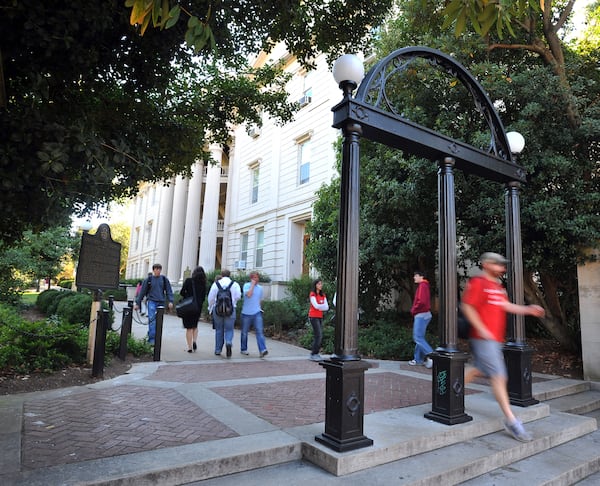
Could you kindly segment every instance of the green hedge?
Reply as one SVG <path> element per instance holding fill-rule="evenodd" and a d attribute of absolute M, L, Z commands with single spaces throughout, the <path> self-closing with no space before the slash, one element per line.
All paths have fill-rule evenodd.
<path fill-rule="evenodd" d="M 0 369 L 23 373 L 38 371 L 48 372 L 56 370 L 73 363 L 84 363 L 86 358 L 87 344 L 87 330 L 59 319 L 48 319 L 34 322 L 30 322 L 22 318 L 14 308 L 0 304 Z"/>

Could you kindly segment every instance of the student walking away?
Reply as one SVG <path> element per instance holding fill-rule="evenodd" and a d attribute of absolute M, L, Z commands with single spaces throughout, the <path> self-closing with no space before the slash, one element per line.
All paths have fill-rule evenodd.
<path fill-rule="evenodd" d="M 197 351 L 198 322 L 206 295 L 206 276 L 203 267 L 197 267 L 192 273 L 191 277 L 185 280 L 180 291 L 181 298 L 193 297 L 198 311 L 197 313 L 189 314 L 182 317 L 183 326 L 186 330 L 187 353 L 191 353 Z"/>
<path fill-rule="evenodd" d="M 310 307 L 308 315 L 313 331 L 313 341 L 311 349 L 311 353 L 309 359 L 313 361 L 321 361 L 322 357 L 319 354 L 322 342 L 323 334 L 323 318 L 324 312 L 329 310 L 329 307 L 326 296 L 322 290 L 323 284 L 322 280 L 318 279 L 313 282 L 313 285 L 309 297 L 310 303 Z"/>
<path fill-rule="evenodd" d="M 161 275 L 162 269 L 162 265 L 156 262 L 152 268 L 152 274 L 143 282 L 141 291 L 137 297 L 134 306 L 134 310 L 138 310 L 144 297 L 146 298 L 148 319 L 148 341 L 150 345 L 155 345 L 156 323 L 156 314 L 157 306 L 164 306 L 167 301 L 169 310 L 173 309 L 173 293 L 171 285 L 168 279 L 163 275 Z"/>
<path fill-rule="evenodd" d="M 493 252 L 485 252 L 480 259 L 482 274 L 470 279 L 463 294 L 461 308 L 464 315 L 470 323 L 470 343 L 474 366 L 465 371 L 465 385 L 482 376 L 489 378 L 494 395 L 504 416 L 504 427 L 515 439 L 525 442 L 532 440 L 532 436 L 525 430 L 520 420 L 516 418 L 510 407 L 507 385 L 507 372 L 502 350 L 506 328 L 506 313 L 543 317 L 545 313 L 542 307 L 535 305 L 519 305 L 509 302 L 506 291 L 501 285 L 499 279 L 506 271 L 507 260 L 501 255 Z"/>
<path fill-rule="evenodd" d="M 261 303 L 263 299 L 263 288 L 259 283 L 259 273 L 253 270 L 250 274 L 250 281 L 244 284 L 243 289 L 243 303 L 241 313 L 241 354 L 248 355 L 248 334 L 251 327 L 254 327 L 258 349 L 261 358 L 268 354 L 263 329 L 263 315 L 261 307 Z"/>
<path fill-rule="evenodd" d="M 407 363 L 412 366 L 423 365 L 430 369 L 433 365 L 433 361 L 427 356 L 434 351 L 426 340 L 426 333 L 427 327 L 433 317 L 430 310 L 430 285 L 423 272 L 419 271 L 414 271 L 414 281 L 418 286 L 414 298 L 413 304 L 411 308 L 411 313 L 413 317 L 413 339 L 415 343 L 414 358 Z"/>
<path fill-rule="evenodd" d="M 223 345 L 225 344 L 227 357 L 230 358 L 232 353 L 232 346 L 234 334 L 234 325 L 236 317 L 236 305 L 241 296 L 241 290 L 239 284 L 231 279 L 229 270 L 224 269 L 221 272 L 222 277 L 214 282 L 211 286 L 208 296 L 208 306 L 212 309 L 215 331 L 215 355 L 221 355 Z"/>

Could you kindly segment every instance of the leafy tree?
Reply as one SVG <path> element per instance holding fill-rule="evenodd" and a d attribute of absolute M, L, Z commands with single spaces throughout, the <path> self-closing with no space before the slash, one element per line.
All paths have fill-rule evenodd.
<path fill-rule="evenodd" d="M 56 227 L 38 233 L 34 233 L 30 230 L 25 231 L 23 237 L 18 246 L 19 251 L 24 257 L 24 267 L 16 268 L 34 279 L 38 282 L 38 292 L 40 279 L 48 279 L 47 287 L 50 288 L 50 280 L 60 272 L 64 257 L 70 255 L 74 247 L 78 242 L 70 233 L 68 228 L 62 227 Z"/>
<path fill-rule="evenodd" d="M 549 332 L 567 347 L 577 347 L 578 316 L 576 266 L 584 257 L 582 249 L 596 244 L 600 236 L 598 153 L 600 74 L 595 67 L 598 57 L 565 48 L 569 84 L 565 85 L 544 59 L 516 49 L 493 49 L 476 34 L 465 33 L 458 39 L 444 25 L 444 18 L 433 1 L 426 10 L 420 1 L 399 2 L 401 14 L 393 18 L 382 28 L 376 58 L 380 58 L 405 45 L 427 45 L 451 53 L 479 79 L 499 110 L 506 128 L 521 131 L 528 143 L 518 162 L 528 170 L 528 181 L 521 194 L 521 210 L 526 300 L 544 306 L 548 315 L 541 322 Z M 437 195 L 434 162 L 408 159 L 399 152 L 363 141 L 361 157 L 361 294 L 370 296 L 371 301 L 389 296 L 389 289 L 411 288 L 406 284 L 410 269 L 418 266 L 433 269 L 436 245 Z M 477 120 L 477 110 L 468 94 L 455 79 L 424 64 L 415 63 L 401 73 L 402 81 L 388 85 L 387 93 L 406 118 L 484 149 L 489 142 L 488 129 Z M 459 261 L 464 267 L 486 250 L 502 251 L 505 246 L 505 215 L 503 186 L 456 171 L 456 185 Z M 320 201 L 315 204 L 315 220 L 311 226 L 312 238 L 309 250 L 318 269 L 328 271 L 334 264 L 331 246 L 324 248 L 321 242 L 337 241 L 336 204 L 330 204 L 339 183 L 335 182 L 320 191 Z M 569 98 L 577 108 L 579 125 L 574 127 L 565 104 Z"/>
<path fill-rule="evenodd" d="M 0 240 L 12 245 L 26 228 L 35 231 L 51 226 L 66 225 L 73 210 L 82 213 L 113 200 L 134 195 L 140 181 L 157 182 L 187 172 L 197 160 L 210 161 L 209 144 L 228 144 L 231 126 L 245 122 L 260 123 L 263 112 L 282 122 L 292 118 L 296 106 L 289 102 L 284 88 L 288 78 L 273 64 L 254 70 L 248 63 L 249 56 L 279 40 L 286 42 L 290 51 L 308 64 L 316 51 L 342 51 L 348 46 L 360 48 L 372 25 L 378 24 L 392 0 L 364 2 L 335 0 L 330 2 L 230 1 L 216 3 L 197 0 L 183 3 L 167 2 L 195 15 L 212 35 L 208 48 L 196 53 L 184 44 L 185 22 L 164 21 L 164 32 L 142 25 L 130 25 L 131 11 L 119 0 L 104 0 L 99 2 L 15 0 L 3 4 L 0 17 L 0 187 Z M 150 7 L 158 2 L 143 2 Z"/>

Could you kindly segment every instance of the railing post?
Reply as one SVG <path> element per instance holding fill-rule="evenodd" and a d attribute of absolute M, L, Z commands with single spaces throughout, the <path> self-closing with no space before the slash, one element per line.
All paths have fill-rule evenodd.
<path fill-rule="evenodd" d="M 128 338 L 131 332 L 132 324 L 132 308 L 128 306 L 123 308 L 123 312 L 121 328 L 120 341 L 119 357 L 122 361 L 126 359 Z"/>
<path fill-rule="evenodd" d="M 109 319 L 109 310 L 105 309 L 100 309 L 98 312 L 98 317 L 95 335 L 94 355 L 93 359 L 92 372 L 92 377 L 102 377 L 104 369 L 104 362 L 106 335 Z"/>
<path fill-rule="evenodd" d="M 162 339 L 163 323 L 165 307 L 163 306 L 157 306 L 156 315 L 155 314 L 156 322 L 156 326 L 155 339 L 154 350 L 153 361 L 161 361 L 161 344 Z"/>

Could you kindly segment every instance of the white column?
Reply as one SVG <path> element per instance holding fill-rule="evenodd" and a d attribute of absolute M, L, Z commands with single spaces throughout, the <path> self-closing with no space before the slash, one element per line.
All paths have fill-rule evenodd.
<path fill-rule="evenodd" d="M 222 150 L 218 147 L 213 146 L 211 149 L 212 158 L 219 163 L 208 165 L 205 189 L 204 203 L 202 211 L 202 220 L 200 238 L 200 242 L 199 265 L 203 267 L 207 272 L 215 269 L 216 250 L 217 240 L 217 227 L 219 216 L 219 204 Z"/>
<path fill-rule="evenodd" d="M 156 188 L 160 191 L 160 203 L 156 232 L 155 261 L 151 261 L 150 264 L 159 263 L 163 266 L 163 271 L 166 276 L 168 269 L 169 247 L 171 228 L 171 217 L 173 210 L 173 203 L 175 188 L 175 181 L 171 180 L 169 186 L 164 185 Z"/>
<path fill-rule="evenodd" d="M 181 266 L 183 235 L 185 222 L 188 180 L 181 176 L 177 176 L 175 184 L 175 190 L 171 220 L 171 229 L 169 243 L 168 265 L 166 274 L 171 283 L 175 284 L 179 282 L 182 274 Z"/>
<path fill-rule="evenodd" d="M 183 248 L 181 264 L 182 275 L 186 270 L 193 271 L 197 264 L 198 258 L 199 231 L 201 208 L 202 183 L 203 179 L 203 165 L 197 162 L 193 168 L 192 177 L 189 181 L 186 213 L 185 218 L 185 226 L 183 240 Z"/>

